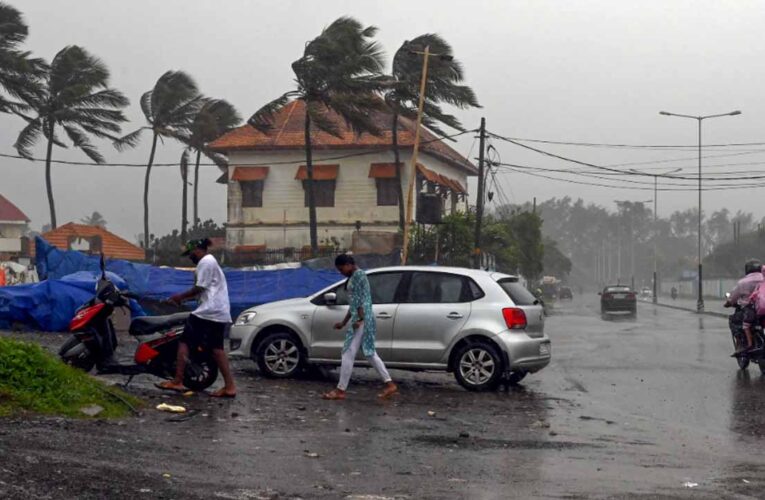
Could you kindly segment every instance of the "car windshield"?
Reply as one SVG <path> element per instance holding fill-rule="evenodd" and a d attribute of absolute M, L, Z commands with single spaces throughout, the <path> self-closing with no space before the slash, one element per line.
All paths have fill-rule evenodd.
<path fill-rule="evenodd" d="M 498 281 L 498 283 L 511 299 L 515 305 L 523 306 L 534 305 L 538 303 L 537 299 L 525 287 L 520 284 L 516 278 L 507 278 Z"/>

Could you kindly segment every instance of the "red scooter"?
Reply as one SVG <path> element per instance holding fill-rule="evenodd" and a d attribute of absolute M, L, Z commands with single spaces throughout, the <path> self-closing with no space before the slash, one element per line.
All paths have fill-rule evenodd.
<path fill-rule="evenodd" d="M 69 330 L 74 335 L 63 344 L 59 351 L 59 356 L 65 363 L 88 372 L 95 366 L 100 374 L 122 374 L 128 376 L 128 385 L 135 375 L 146 373 L 168 379 L 174 377 L 178 345 L 189 312 L 153 317 L 147 316 L 134 318 L 129 325 L 129 333 L 137 339 L 139 343 L 134 355 L 134 363 L 122 364 L 113 359 L 118 343 L 111 317 L 117 307 L 129 307 L 129 301 L 134 295 L 120 291 L 106 276 L 103 255 L 101 261 L 101 277 L 97 284 L 95 297 L 78 308 L 70 323 Z M 212 385 L 218 377 L 218 367 L 209 350 L 200 347 L 191 351 L 185 370 L 184 385 L 190 389 L 200 391 Z"/>

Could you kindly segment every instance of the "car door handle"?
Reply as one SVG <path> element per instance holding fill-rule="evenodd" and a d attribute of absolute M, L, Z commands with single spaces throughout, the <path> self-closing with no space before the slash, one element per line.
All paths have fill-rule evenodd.
<path fill-rule="evenodd" d="M 378 314 L 375 316 L 379 319 L 391 319 L 392 317 L 390 314 L 383 312 Z"/>
<path fill-rule="evenodd" d="M 455 312 L 452 312 L 447 315 L 448 320 L 449 319 L 459 319 L 463 318 L 463 315 L 459 313 Z"/>

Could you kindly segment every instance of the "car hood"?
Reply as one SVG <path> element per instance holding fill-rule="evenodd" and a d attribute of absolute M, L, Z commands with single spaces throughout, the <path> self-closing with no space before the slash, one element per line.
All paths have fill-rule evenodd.
<path fill-rule="evenodd" d="M 302 305 L 306 305 L 310 304 L 310 299 L 306 297 L 297 298 L 289 299 L 267 303 L 252 307 L 246 310 L 249 311 L 256 311 L 258 312 L 275 310 L 297 306 Z"/>

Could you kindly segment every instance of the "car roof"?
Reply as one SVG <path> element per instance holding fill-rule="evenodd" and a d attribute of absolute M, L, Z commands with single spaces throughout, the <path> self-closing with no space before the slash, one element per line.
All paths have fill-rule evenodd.
<path fill-rule="evenodd" d="M 384 267 L 369 269 L 367 273 L 373 273 L 397 271 L 424 272 L 443 272 L 474 277 L 490 277 L 496 280 L 508 278 L 518 278 L 515 276 L 502 273 L 488 271 L 480 269 L 474 269 L 462 267 L 440 266 L 398 266 Z"/>

